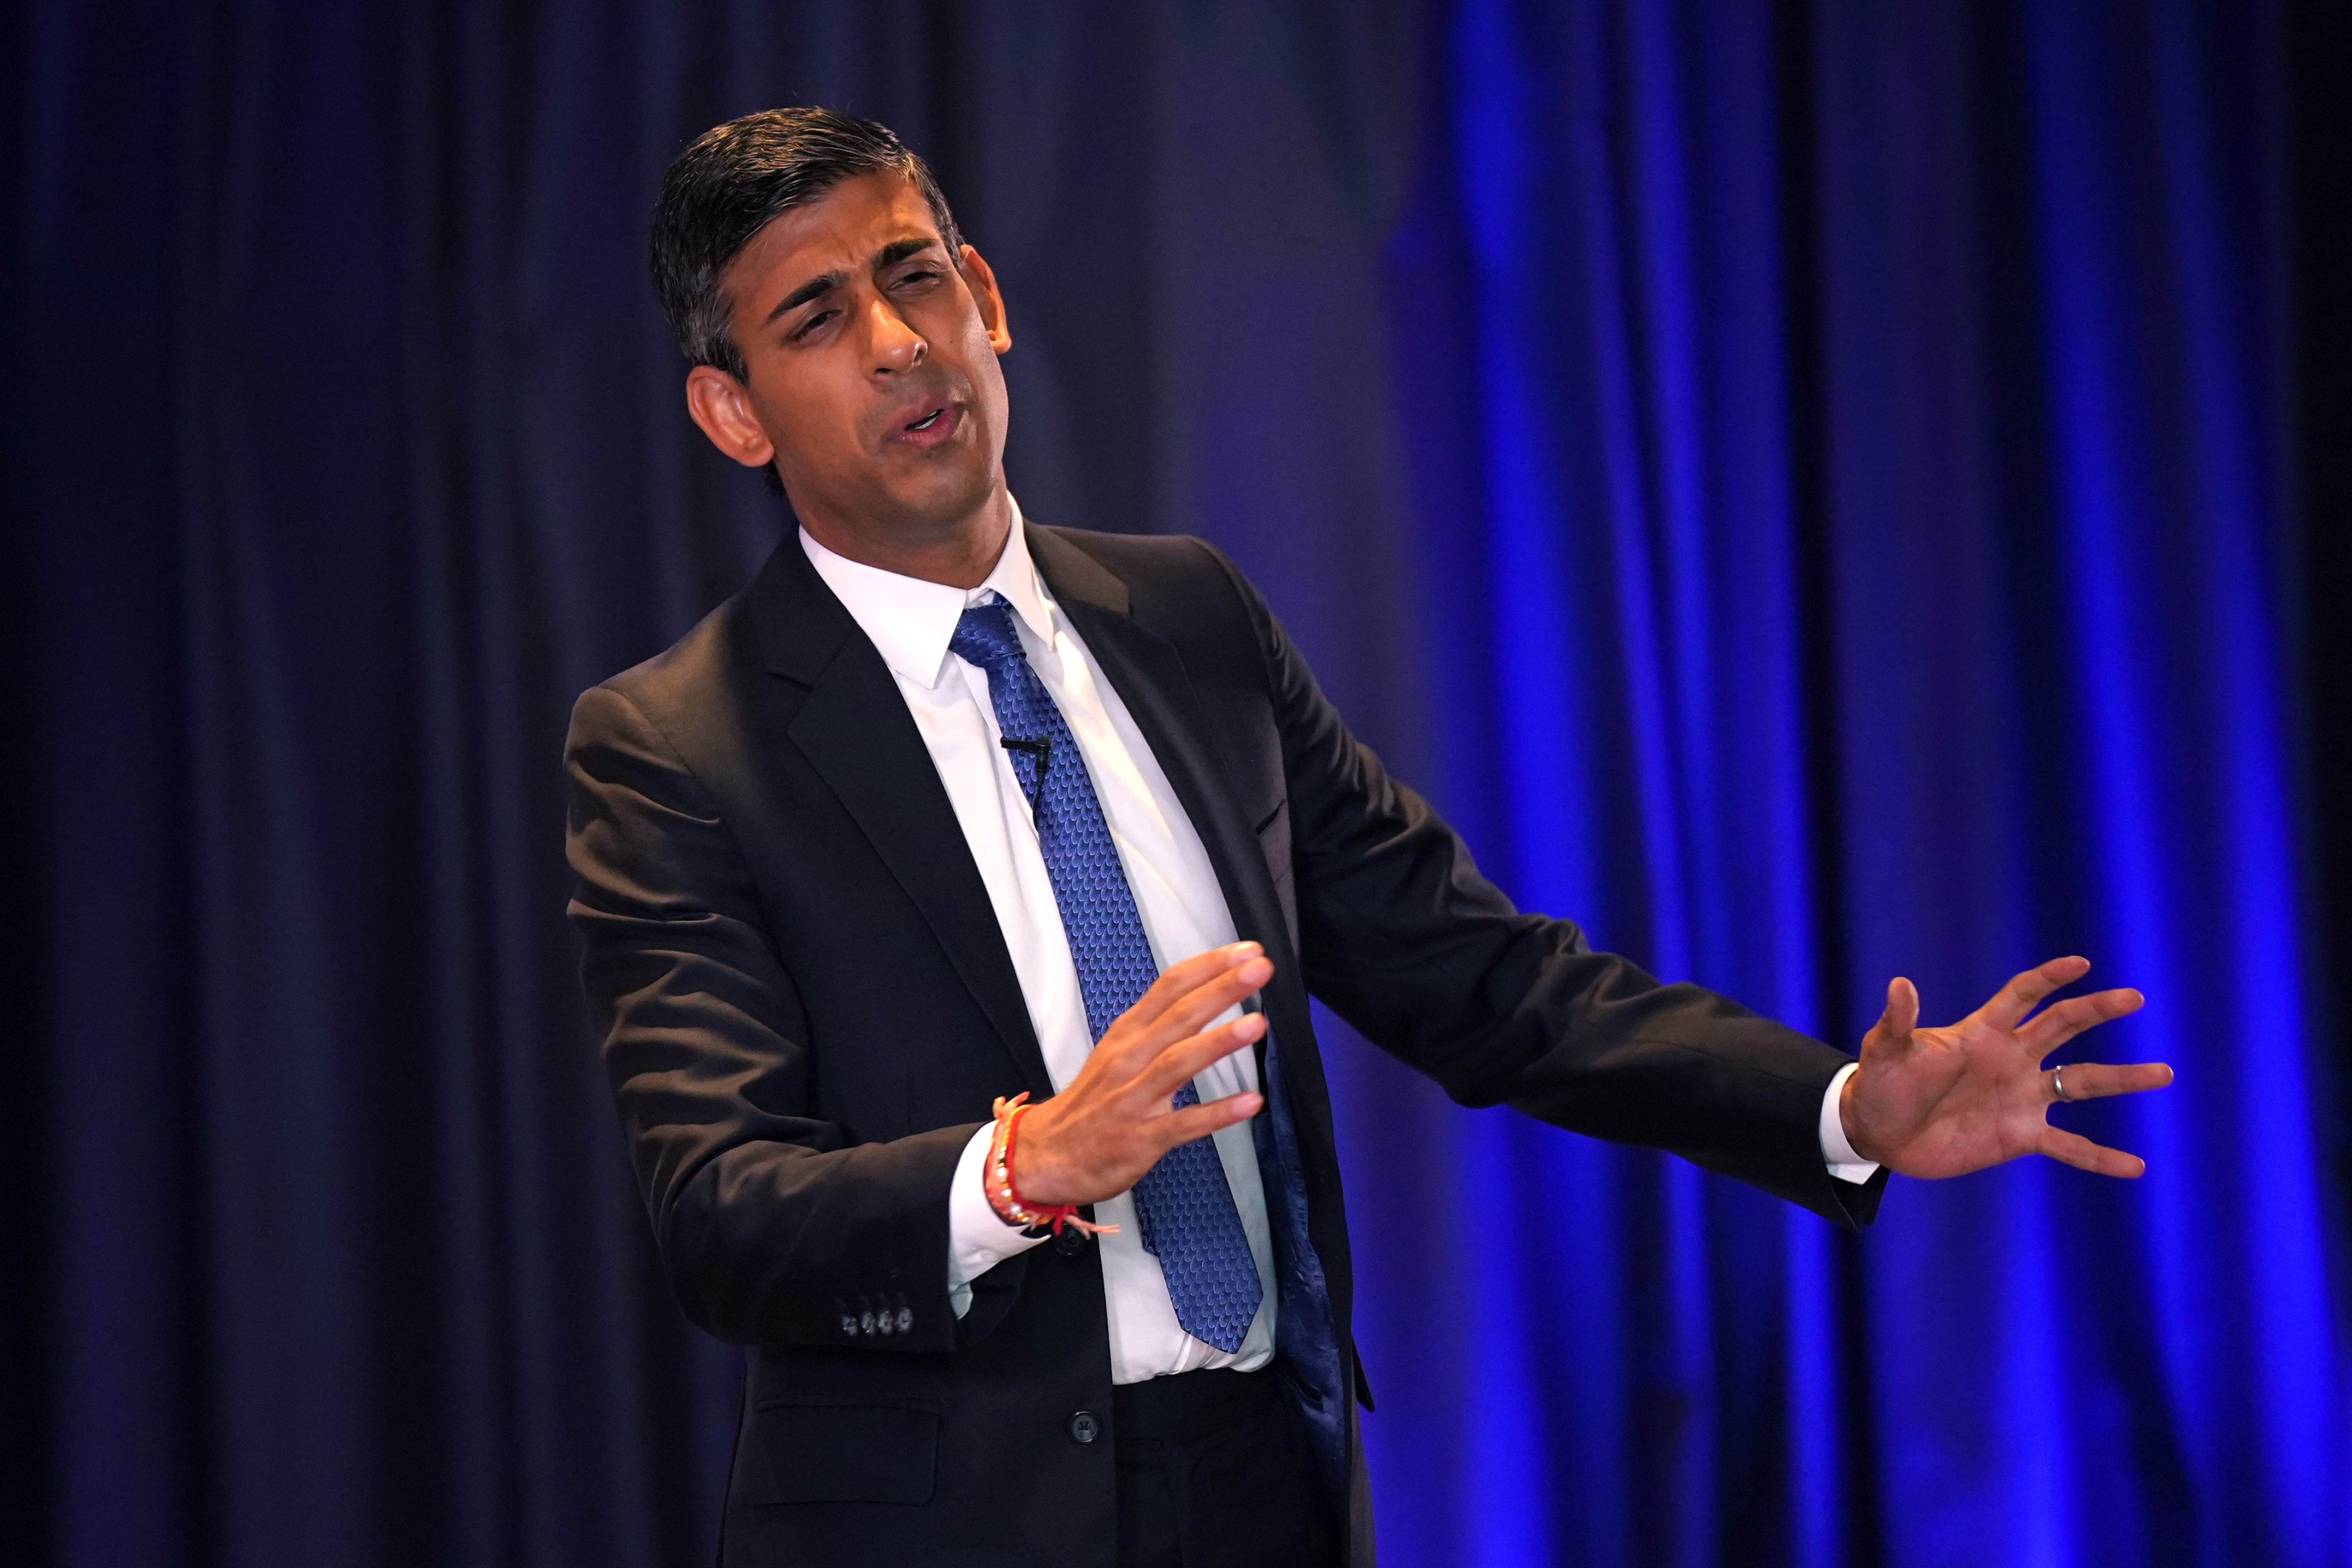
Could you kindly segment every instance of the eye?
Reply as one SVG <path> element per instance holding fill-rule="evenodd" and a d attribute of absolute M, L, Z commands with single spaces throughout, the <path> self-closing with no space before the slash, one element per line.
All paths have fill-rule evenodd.
<path fill-rule="evenodd" d="M 894 286 L 901 288 L 936 280 L 941 274 L 935 268 L 919 268 L 902 275 Z"/>
<path fill-rule="evenodd" d="M 795 342 L 804 340 L 831 320 L 837 312 L 831 308 L 815 313 L 805 321 L 791 333 L 792 340 Z"/>

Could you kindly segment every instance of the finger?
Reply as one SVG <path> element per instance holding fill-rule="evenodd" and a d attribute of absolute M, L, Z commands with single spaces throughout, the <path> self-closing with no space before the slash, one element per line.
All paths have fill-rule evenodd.
<path fill-rule="evenodd" d="M 1885 1054 L 1901 1055 L 1909 1048 L 1909 1039 L 1919 1015 L 1919 999 L 1915 986 L 1906 977 L 1897 977 L 1889 983 L 1886 1004 L 1881 1017 L 1863 1041 L 1863 1054 L 1874 1058 Z"/>
<path fill-rule="evenodd" d="M 1980 1009 L 1979 1016 L 2004 1032 L 2012 1032 L 2042 1000 L 2055 991 L 2080 979 L 2090 968 L 2089 961 L 2078 956 L 2058 958 L 2016 975 Z"/>
<path fill-rule="evenodd" d="M 1139 1100 L 1142 1107 L 1164 1105 L 1183 1084 L 1213 1063 L 1251 1045 L 1265 1033 L 1266 1026 L 1263 1015 L 1246 1014 L 1227 1024 L 1178 1042 L 1163 1049 L 1134 1079 L 1126 1092 Z"/>
<path fill-rule="evenodd" d="M 2125 1064 L 2072 1063 L 2044 1074 L 2045 1088 L 2052 1100 L 2074 1101 L 2143 1092 L 2168 1086 L 2175 1075 L 2168 1063 Z M 2063 1095 L 2058 1094 L 2062 1074 Z"/>
<path fill-rule="evenodd" d="M 1889 985 L 1887 1005 L 1883 1020 L 1892 1037 L 1898 1038 L 1906 1037 L 1916 1026 L 1920 1013 L 1920 1002 L 1916 987 L 1907 978 L 1897 976 Z"/>
<path fill-rule="evenodd" d="M 1237 1004 L 1272 979 L 1272 964 L 1262 958 L 1250 960 L 1199 985 L 1179 1002 L 1170 1007 L 1141 1035 L 1147 1050 L 1158 1051 L 1202 1033 L 1213 1020 L 1233 1010 Z M 1140 1070 L 1146 1057 L 1129 1062 L 1130 1070 Z"/>
<path fill-rule="evenodd" d="M 1167 967 L 1122 1017 L 1148 1026 L 1204 984 L 1212 984 L 1234 969 L 1261 956 L 1264 949 L 1255 942 L 1240 942 L 1198 953 Z"/>
<path fill-rule="evenodd" d="M 2099 1024 L 2139 1011 L 2146 998 L 2136 990 L 2116 989 L 2069 999 L 2051 1006 L 2017 1031 L 2018 1039 L 2038 1062 L 2077 1035 Z"/>
<path fill-rule="evenodd" d="M 1136 1005 L 1113 1024 L 1104 1039 L 1108 1064 L 1130 1072 L 1169 1043 L 1189 1037 L 1272 978 L 1272 965 L 1259 955 L 1256 943 L 1244 943 L 1199 955 L 1170 968 Z"/>
<path fill-rule="evenodd" d="M 1254 1091 L 1245 1091 L 1163 1113 L 1146 1124 L 1146 1131 L 1162 1152 L 1254 1117 L 1263 1103 L 1263 1096 Z"/>
<path fill-rule="evenodd" d="M 2037 1144 L 2037 1152 L 2045 1156 L 2094 1173 L 2126 1179 L 2138 1178 L 2146 1170 L 2145 1161 L 2126 1152 L 2097 1144 L 2082 1136 L 2055 1128 L 2045 1128 Z"/>

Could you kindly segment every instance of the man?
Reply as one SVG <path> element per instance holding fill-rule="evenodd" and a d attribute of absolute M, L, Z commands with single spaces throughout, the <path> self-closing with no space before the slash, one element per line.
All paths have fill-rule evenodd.
<path fill-rule="evenodd" d="M 583 695 L 568 745 L 584 974 L 662 1256 L 688 1316 L 751 1353 L 723 1530 L 728 1563 L 1366 1563 L 1372 1551 L 1356 1411 L 1371 1404 L 1350 1334 L 1352 1280 L 1327 1093 L 1307 1004 L 1310 993 L 1466 1104 L 1507 1103 L 1566 1129 L 1670 1150 L 1852 1226 L 1869 1222 L 1888 1171 L 1946 1176 L 2036 1152 L 2108 1175 L 2137 1175 L 2139 1162 L 2047 1126 L 2047 1104 L 2168 1082 L 2163 1066 L 2038 1068 L 2063 1040 L 2140 1002 L 2116 990 L 2032 1009 L 2088 967 L 2070 958 L 2025 973 L 1959 1026 L 1916 1029 L 1916 996 L 1898 979 L 1858 1061 L 1709 994 L 1587 949 L 1574 926 L 1515 910 L 1446 826 L 1353 740 L 1254 588 L 1202 542 L 1049 529 L 1024 521 L 1003 480 L 1005 302 L 925 168 L 884 128 L 814 110 L 754 114 L 706 133 L 668 172 L 652 237 L 656 288 L 688 360 L 688 410 L 720 450 L 780 484 L 801 524 L 752 583 L 666 654 Z"/>

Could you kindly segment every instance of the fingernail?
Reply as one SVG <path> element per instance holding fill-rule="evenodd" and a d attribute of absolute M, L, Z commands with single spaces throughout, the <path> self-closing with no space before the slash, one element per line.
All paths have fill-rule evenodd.
<path fill-rule="evenodd" d="M 1234 943 L 1228 951 L 1238 956 L 1246 956 L 1253 955 L 1262 951 L 1261 945 L 1254 941 L 1246 941 Z"/>

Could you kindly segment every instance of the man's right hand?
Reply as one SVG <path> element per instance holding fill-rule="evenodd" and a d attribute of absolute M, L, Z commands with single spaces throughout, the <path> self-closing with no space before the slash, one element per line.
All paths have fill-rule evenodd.
<path fill-rule="evenodd" d="M 1213 1062 L 1253 1044 L 1266 1027 L 1263 1016 L 1250 1013 L 1212 1030 L 1205 1025 L 1263 986 L 1274 973 L 1257 942 L 1241 942 L 1197 955 L 1173 965 L 1106 1032 L 1069 1087 L 1024 1113 L 1013 1151 L 1013 1182 L 1024 1201 L 1041 1205 L 1087 1205 L 1129 1190 L 1168 1150 L 1255 1116 L 1263 1096 L 1248 1091 L 1173 1110 L 1170 1102 L 1180 1087 Z"/>

